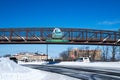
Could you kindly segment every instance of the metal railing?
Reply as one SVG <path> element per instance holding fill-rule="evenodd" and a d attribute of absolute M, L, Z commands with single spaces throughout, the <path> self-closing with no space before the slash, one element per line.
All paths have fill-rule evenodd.
<path fill-rule="evenodd" d="M 61 30 L 64 34 L 62 39 L 65 39 L 70 41 L 68 42 L 46 42 L 47 39 L 52 39 L 52 33 L 54 29 L 55 28 L 0 28 L 0 44 L 84 44 L 88 45 L 86 44 L 95 45 L 113 45 L 120 46 L 120 35 L 119 31 L 102 30 L 87 29 L 73 28 L 60 28 Z"/>

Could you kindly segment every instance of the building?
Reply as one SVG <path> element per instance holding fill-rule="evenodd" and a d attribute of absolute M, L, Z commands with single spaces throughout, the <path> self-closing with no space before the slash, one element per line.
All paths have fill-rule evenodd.
<path fill-rule="evenodd" d="M 25 62 L 30 61 L 42 61 L 47 60 L 48 56 L 49 55 L 44 54 L 40 54 L 30 53 L 20 53 L 13 56 L 15 57 L 20 61 L 27 61 Z"/>
<path fill-rule="evenodd" d="M 101 50 L 80 50 L 76 48 L 77 49 L 71 49 L 73 50 L 69 51 L 69 58 L 72 60 L 76 59 L 80 57 L 88 57 L 93 61 L 100 61 L 101 59 Z"/>

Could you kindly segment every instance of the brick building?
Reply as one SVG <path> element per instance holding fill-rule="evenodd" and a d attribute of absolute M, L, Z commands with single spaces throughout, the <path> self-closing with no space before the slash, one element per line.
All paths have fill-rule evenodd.
<path fill-rule="evenodd" d="M 96 61 L 100 61 L 101 59 L 101 50 L 80 50 L 76 48 L 77 49 L 71 49 L 73 50 L 69 51 L 69 58 L 74 59 L 76 59 L 80 57 L 89 57 L 91 60 Z"/>
<path fill-rule="evenodd" d="M 20 53 L 13 56 L 15 57 L 20 61 L 40 61 L 47 60 L 48 56 L 45 54 L 41 54 L 29 53 Z"/>

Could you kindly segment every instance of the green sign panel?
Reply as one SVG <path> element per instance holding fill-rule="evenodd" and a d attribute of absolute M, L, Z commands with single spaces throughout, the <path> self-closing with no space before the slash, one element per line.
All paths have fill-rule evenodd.
<path fill-rule="evenodd" d="M 49 39 L 45 41 L 48 42 L 69 42 L 69 40 L 65 40 L 59 39 Z"/>

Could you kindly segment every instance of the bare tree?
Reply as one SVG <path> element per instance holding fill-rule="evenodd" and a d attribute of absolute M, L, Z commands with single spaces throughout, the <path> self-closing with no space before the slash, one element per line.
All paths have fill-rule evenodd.
<path fill-rule="evenodd" d="M 79 51 L 82 51 L 80 52 L 79 53 L 79 57 L 85 57 L 86 55 L 86 53 L 84 53 L 85 47 L 86 46 L 81 46 L 83 47 L 79 47 Z"/>
<path fill-rule="evenodd" d="M 119 52 L 118 55 L 119 61 L 120 59 L 120 47 L 119 45 L 118 52 Z M 119 32 L 119 40 L 120 38 L 120 29 L 118 30 Z"/>
<path fill-rule="evenodd" d="M 103 51 L 102 55 L 102 59 L 103 61 L 107 61 L 108 59 L 109 54 L 108 56 L 109 52 L 109 46 L 103 46 L 102 53 Z"/>
<path fill-rule="evenodd" d="M 111 61 L 116 61 L 116 56 L 118 49 L 118 48 L 119 47 L 115 46 L 110 47 L 113 49 L 111 50 L 112 54 Z"/>
<path fill-rule="evenodd" d="M 118 51 L 119 52 L 118 57 L 119 61 L 120 59 L 120 45 Z"/>
<path fill-rule="evenodd" d="M 70 58 L 69 57 L 68 51 L 62 51 L 64 52 L 60 53 L 60 57 L 65 61 L 66 61 Z"/>
<path fill-rule="evenodd" d="M 73 48 L 72 47 L 68 47 L 68 51 L 71 51 Z"/>
<path fill-rule="evenodd" d="M 68 54 L 68 60 L 73 61 L 74 60 L 72 56 L 71 55 L 73 47 L 72 49 L 72 47 L 68 47 L 68 52 L 67 50 Z"/>
<path fill-rule="evenodd" d="M 89 57 L 90 55 L 89 47 L 87 45 L 85 48 L 86 50 L 85 57 Z"/>
<path fill-rule="evenodd" d="M 90 58 L 91 58 L 92 61 L 95 61 L 95 58 L 97 54 L 97 51 L 99 47 L 97 46 L 94 50 Z"/>

